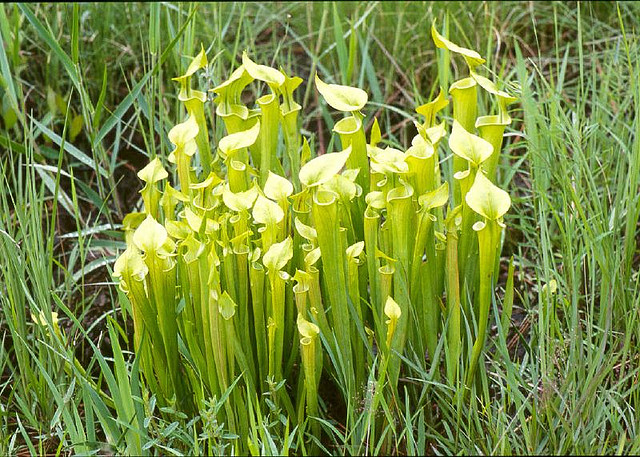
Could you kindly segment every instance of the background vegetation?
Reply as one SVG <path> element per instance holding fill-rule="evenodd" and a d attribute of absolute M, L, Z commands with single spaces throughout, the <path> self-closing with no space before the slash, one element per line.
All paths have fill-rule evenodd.
<path fill-rule="evenodd" d="M 406 145 L 415 133 L 413 108 L 433 98 L 439 84 L 446 86 L 459 74 L 438 70 L 436 49 L 430 39 L 430 23 L 436 18 L 456 43 L 478 50 L 499 79 L 520 87 L 506 141 L 509 164 L 500 175 L 512 198 L 502 262 L 513 256 L 516 294 L 511 325 L 492 321 L 487 369 L 480 404 L 454 405 L 452 392 L 413 360 L 414 376 L 404 381 L 422 392 L 419 404 L 408 404 L 390 435 L 397 453 L 640 453 L 639 377 L 640 310 L 638 239 L 640 164 L 640 70 L 637 3 L 447 2 L 233 3 L 205 4 L 53 4 L 3 5 L 0 11 L 1 176 L 0 181 L 0 454 L 89 453 L 122 453 L 133 438 L 143 452 L 172 453 L 231 452 L 223 425 L 212 420 L 213 410 L 192 418 L 136 400 L 145 396 L 132 358 L 131 321 L 118 306 L 118 291 L 110 279 L 114 260 L 125 246 L 119 224 L 126 213 L 141 206 L 137 173 L 147 162 L 150 150 L 165 158 L 171 148 L 166 135 L 181 114 L 173 76 L 180 75 L 203 43 L 211 64 L 203 84 L 217 85 L 239 64 L 245 48 L 255 61 L 282 68 L 309 81 L 317 69 L 326 81 L 363 87 L 370 95 L 366 120 L 378 117 L 388 145 Z M 323 446 L 332 453 L 376 453 L 379 446 L 355 435 L 353 424 L 344 423 L 345 406 L 329 404 Z M 312 85 L 299 88 L 304 103 L 303 132 L 313 136 L 319 152 L 332 150 L 332 118 Z M 255 449 L 264 454 L 305 453 L 295 432 L 277 433 L 278 415 L 263 410 L 264 421 L 256 426 Z"/>

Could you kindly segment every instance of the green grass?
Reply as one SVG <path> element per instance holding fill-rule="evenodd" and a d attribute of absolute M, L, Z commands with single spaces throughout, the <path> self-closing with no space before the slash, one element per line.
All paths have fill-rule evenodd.
<path fill-rule="evenodd" d="M 203 87 L 214 87 L 239 65 L 244 48 L 254 59 L 309 79 L 316 69 L 325 81 L 360 86 L 370 94 L 367 117 L 379 116 L 386 145 L 406 145 L 414 134 L 412 110 L 459 76 L 457 68 L 438 71 L 438 58 L 428 32 L 432 19 L 445 26 L 454 42 L 479 50 L 499 79 L 520 87 L 499 176 L 514 200 L 507 218 L 503 264 L 513 255 L 515 294 L 512 324 L 505 328 L 491 313 L 486 370 L 474 392 L 477 402 L 462 401 L 419 357 L 408 358 L 397 407 L 383 403 L 377 413 L 366 408 L 369 403 L 346 405 L 347 413 L 329 397 L 323 399 L 327 412 L 320 422 L 325 438 L 316 445 L 330 453 L 380 453 L 384 444 L 397 453 L 640 453 L 640 423 L 635 413 L 640 406 L 638 346 L 640 341 L 638 236 L 640 167 L 640 45 L 635 22 L 640 10 L 635 3 L 411 3 L 345 3 L 109 4 L 50 4 L 4 5 L 0 12 L 0 93 L 2 97 L 0 199 L 0 454 L 85 454 L 100 450 L 116 453 L 232 453 L 224 425 L 214 420 L 220 399 L 196 417 L 160 408 L 139 380 L 137 359 L 132 354 L 130 310 L 117 307 L 120 293 L 108 274 L 125 243 L 118 229 L 124 214 L 141 206 L 135 174 L 155 154 L 166 157 L 171 149 L 165 134 L 183 115 L 171 77 L 182 73 L 202 42 L 212 63 Z M 303 438 L 295 428 L 284 429 L 278 409 L 260 411 L 256 400 L 249 448 L 262 454 L 307 453 Z M 304 85 L 299 91 L 304 106 L 303 131 L 310 133 L 317 150 L 335 151 L 331 130 L 335 117 L 324 108 L 314 87 Z M 369 416 L 375 413 L 395 418 L 370 441 Z M 30 316 L 42 312 L 47 325 L 36 324 Z M 74 119 L 82 115 L 82 130 L 72 132 Z M 50 311 L 58 313 L 60 332 L 56 332 Z"/>

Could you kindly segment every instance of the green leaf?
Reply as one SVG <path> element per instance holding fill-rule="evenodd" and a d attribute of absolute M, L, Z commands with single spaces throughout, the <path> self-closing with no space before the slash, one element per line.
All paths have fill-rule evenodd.
<path fill-rule="evenodd" d="M 385 174 L 390 173 L 404 173 L 408 172 L 408 165 L 405 160 L 406 156 L 402 151 L 389 147 L 382 149 L 375 147 L 367 147 L 371 160 L 370 166 L 372 170 L 376 172 Z"/>
<path fill-rule="evenodd" d="M 303 142 L 300 159 L 300 163 L 303 165 L 307 163 L 311 157 L 311 150 L 308 142 L 306 138 L 307 137 L 303 137 Z"/>
<path fill-rule="evenodd" d="M 270 171 L 269 172 L 267 179 L 265 183 L 264 190 L 265 195 L 269 198 L 276 201 L 281 201 L 285 200 L 292 194 L 294 189 L 292 184 L 286 179 Z"/>
<path fill-rule="evenodd" d="M 365 198 L 365 202 L 372 207 L 376 209 L 382 209 L 386 207 L 386 201 L 384 193 L 380 191 L 372 191 L 367 194 Z"/>
<path fill-rule="evenodd" d="M 452 132 L 449 138 L 449 146 L 454 154 L 470 162 L 477 167 L 483 162 L 489 158 L 493 152 L 493 147 L 490 143 L 476 135 L 470 133 L 458 122 L 454 119 Z"/>
<path fill-rule="evenodd" d="M 446 180 L 440 187 L 435 190 L 420 196 L 418 199 L 419 204 L 425 209 L 428 210 L 438 207 L 444 206 L 447 202 L 449 198 L 449 185 Z"/>
<path fill-rule="evenodd" d="M 194 116 L 190 116 L 187 120 L 174 126 L 168 133 L 168 137 L 172 144 L 177 147 L 184 147 L 189 142 L 195 139 L 199 131 L 199 128 L 196 120 Z"/>
<path fill-rule="evenodd" d="M 303 292 L 307 292 L 310 288 L 309 284 L 311 283 L 312 277 L 309 273 L 298 269 L 297 268 L 295 273 L 292 279 L 297 282 L 293 289 L 295 293 Z"/>
<path fill-rule="evenodd" d="M 220 224 L 216 221 L 209 218 L 204 218 L 195 213 L 187 206 L 184 210 L 184 217 L 190 229 L 195 232 L 200 232 L 204 222 L 204 232 L 209 235 L 220 229 Z"/>
<path fill-rule="evenodd" d="M 443 138 L 446 136 L 446 129 L 444 121 L 439 124 L 433 127 L 429 128 L 425 130 L 426 138 L 428 138 L 434 146 Z"/>
<path fill-rule="evenodd" d="M 227 183 L 224 188 L 222 195 L 224 204 L 230 209 L 237 212 L 244 211 L 248 211 L 253 206 L 254 202 L 258 196 L 258 192 L 255 186 L 252 187 L 246 191 L 236 193 L 232 192 Z"/>
<path fill-rule="evenodd" d="M 168 177 L 168 173 L 163 166 L 162 163 L 158 157 L 152 160 L 141 170 L 136 174 L 140 179 L 147 183 L 154 183 L 159 181 Z"/>
<path fill-rule="evenodd" d="M 180 90 L 178 98 L 181 102 L 186 102 L 190 100 L 196 99 L 203 103 L 207 102 L 207 94 L 204 92 L 189 88 L 185 87 Z"/>
<path fill-rule="evenodd" d="M 440 87 L 440 91 L 437 97 L 432 101 L 420 106 L 416 108 L 416 112 L 424 116 L 425 117 L 425 121 L 424 125 L 427 127 L 432 127 L 435 123 L 435 117 L 437 113 L 447 106 L 449 102 L 446 98 L 442 87 Z"/>
<path fill-rule="evenodd" d="M 143 259 L 138 250 L 132 247 L 128 247 L 117 259 L 114 265 L 113 277 L 121 281 L 121 287 L 125 292 L 128 288 L 128 284 L 123 283 L 129 276 L 138 280 L 143 280 L 148 273 L 148 269 Z"/>
<path fill-rule="evenodd" d="M 285 81 L 282 86 L 281 89 L 283 93 L 292 96 L 293 92 L 297 89 L 304 80 L 297 76 L 289 77 L 281 67 L 280 72 L 284 75 Z"/>
<path fill-rule="evenodd" d="M 423 138 L 422 135 L 416 135 L 412 141 L 412 145 L 406 152 L 405 161 L 410 162 L 410 158 L 413 157 L 422 159 L 426 159 L 432 157 L 435 151 L 434 147 L 430 140 Z"/>
<path fill-rule="evenodd" d="M 307 339 L 311 340 L 315 338 L 321 332 L 318 326 L 308 321 L 299 313 L 297 319 L 297 327 L 299 332 L 303 339 Z"/>
<path fill-rule="evenodd" d="M 368 96 L 366 92 L 361 89 L 352 87 L 333 84 L 327 84 L 322 81 L 316 73 L 315 78 L 316 87 L 327 103 L 333 108 L 339 111 L 348 112 L 360 111 L 366 104 L 368 100 Z"/>
<path fill-rule="evenodd" d="M 214 88 L 209 90 L 219 95 L 226 95 L 232 98 L 240 94 L 245 87 L 255 79 L 249 75 L 244 65 L 241 65 L 230 75 L 229 79 Z"/>
<path fill-rule="evenodd" d="M 499 220 L 509 209 L 511 205 L 511 200 L 509 194 L 495 185 L 480 171 L 477 174 L 473 184 L 466 195 L 466 201 L 469 207 L 474 211 L 489 220 Z"/>
<path fill-rule="evenodd" d="M 351 259 L 355 259 L 359 257 L 362 253 L 364 249 L 365 244 L 363 240 L 359 242 L 355 243 L 346 249 L 346 253 L 347 257 Z"/>
<path fill-rule="evenodd" d="M 380 142 L 382 137 L 381 132 L 377 118 L 374 117 L 373 125 L 372 125 L 370 133 L 370 138 L 369 145 L 371 146 L 375 146 Z"/>
<path fill-rule="evenodd" d="M 248 56 L 245 50 L 242 55 L 242 62 L 248 74 L 253 78 L 267 83 L 272 88 L 278 88 L 285 83 L 285 76 L 279 71 L 271 67 L 254 63 Z"/>
<path fill-rule="evenodd" d="M 472 69 L 479 65 L 485 63 L 485 60 L 475 51 L 459 46 L 448 40 L 439 34 L 435 26 L 435 21 L 434 21 L 431 28 L 432 36 L 435 44 L 438 48 L 447 49 L 452 52 L 457 53 L 462 55 L 467 63 L 470 69 Z"/>
<path fill-rule="evenodd" d="M 351 152 L 351 146 L 341 152 L 325 154 L 315 158 L 305 164 L 301 169 L 299 174 L 300 182 L 307 187 L 315 187 L 328 181 L 334 176 L 343 168 L 347 161 Z"/>
<path fill-rule="evenodd" d="M 317 238 L 317 233 L 316 229 L 303 223 L 296 216 L 294 223 L 296 229 L 300 236 L 306 239 L 311 242 L 315 242 Z"/>
<path fill-rule="evenodd" d="M 133 236 L 133 241 L 136 247 L 146 254 L 151 253 L 155 253 L 161 250 L 168 238 L 168 234 L 164 226 L 159 223 L 149 214 L 136 230 Z"/>
<path fill-rule="evenodd" d="M 45 312 L 44 310 L 40 310 L 39 314 L 30 313 L 32 321 L 36 324 L 44 328 L 48 334 L 48 322 L 52 322 L 52 326 L 57 334 L 61 330 L 59 329 L 58 312 Z M 49 315 L 49 318 L 46 317 Z"/>
<path fill-rule="evenodd" d="M 165 225 L 168 233 L 173 239 L 183 240 L 189 237 L 193 233 L 188 223 L 184 221 L 180 221 L 166 220 Z"/>
<path fill-rule="evenodd" d="M 475 128 L 479 129 L 483 127 L 494 126 L 505 126 L 511 123 L 511 118 L 498 115 L 484 115 L 486 116 L 481 116 L 476 119 Z"/>
<path fill-rule="evenodd" d="M 385 303 L 384 308 L 384 312 L 387 317 L 391 320 L 397 321 L 401 316 L 401 308 L 394 299 L 390 296 L 388 296 Z"/>
<path fill-rule="evenodd" d="M 355 116 L 348 116 L 338 121 L 334 126 L 333 131 L 341 135 L 352 135 L 356 133 L 362 126 L 362 121 Z"/>
<path fill-rule="evenodd" d="M 554 295 L 557 293 L 558 285 L 557 287 L 557 282 L 554 278 L 548 283 L 543 285 L 541 291 L 541 292 L 544 296 L 544 294 Z"/>
<path fill-rule="evenodd" d="M 357 168 L 353 169 L 352 167 L 351 169 L 347 169 L 342 172 L 341 176 L 347 179 L 352 182 L 355 182 L 359 174 L 360 170 Z"/>
<path fill-rule="evenodd" d="M 218 145 L 218 147 L 223 153 L 227 155 L 232 152 L 248 147 L 254 144 L 260 131 L 260 121 L 257 121 L 255 125 L 249 129 L 228 135 L 221 139 Z"/>
<path fill-rule="evenodd" d="M 220 313 L 226 321 L 230 319 L 235 315 L 235 309 L 237 306 L 236 304 L 229 294 L 225 290 L 218 300 L 218 308 Z"/>
<path fill-rule="evenodd" d="M 354 182 L 345 177 L 341 175 L 335 175 L 329 180 L 325 183 L 323 187 L 332 191 L 338 194 L 343 201 L 349 201 L 353 199 L 358 193 L 358 188 Z"/>
<path fill-rule="evenodd" d="M 305 267 L 307 270 L 319 260 L 321 256 L 321 251 L 319 247 L 315 248 L 305 255 L 304 259 Z"/>
<path fill-rule="evenodd" d="M 192 189 L 206 189 L 204 188 L 212 189 L 216 186 L 223 181 L 216 173 L 212 171 L 209 174 L 206 179 L 198 183 L 194 183 L 190 184 L 189 188 Z"/>
<path fill-rule="evenodd" d="M 412 197 L 414 192 L 412 187 L 403 181 L 401 180 L 402 185 L 397 186 L 390 190 L 387 194 L 387 203 L 391 203 L 397 200 L 402 200 L 406 201 L 408 198 Z"/>
<path fill-rule="evenodd" d="M 281 207 L 276 203 L 260 195 L 259 195 L 253 208 L 252 215 L 256 223 L 268 225 L 275 225 L 284 219 L 284 213 Z"/>
<path fill-rule="evenodd" d="M 190 200 L 189 197 L 182 192 L 176 189 L 169 184 L 171 183 L 167 183 L 164 187 L 163 194 L 160 200 L 160 204 L 163 205 L 170 202 L 173 204 L 177 204 L 179 202 L 186 202 Z"/>
<path fill-rule="evenodd" d="M 205 50 L 201 43 L 201 50 L 197 56 L 193 58 L 186 72 L 182 75 L 171 79 L 175 81 L 180 81 L 185 79 L 193 75 L 197 71 L 202 68 L 207 67 L 208 63 L 206 55 Z"/>
<path fill-rule="evenodd" d="M 293 256 L 293 243 L 291 237 L 287 237 L 283 242 L 272 244 L 263 257 L 263 264 L 269 271 L 274 273 L 281 270 Z"/>
<path fill-rule="evenodd" d="M 195 137 L 184 144 L 176 147 L 167 157 L 167 160 L 172 163 L 177 164 L 178 162 L 176 156 L 176 152 L 180 151 L 184 154 L 190 157 L 194 155 L 197 149 L 197 145 Z"/>
<path fill-rule="evenodd" d="M 470 77 L 466 77 L 456 81 L 451 85 L 449 89 L 449 94 L 453 94 L 456 90 L 463 91 L 476 87 L 477 83 L 474 79 Z"/>
<path fill-rule="evenodd" d="M 484 89 L 488 92 L 499 97 L 504 99 L 508 103 L 516 102 L 517 98 L 505 92 L 498 89 L 494 82 L 483 76 L 479 75 L 473 71 L 470 72 L 472 78 Z"/>
<path fill-rule="evenodd" d="M 291 112 L 300 110 L 303 107 L 294 101 L 293 93 L 303 81 L 303 79 L 297 76 L 289 77 L 281 67 L 280 72 L 284 75 L 285 81 L 280 88 L 280 92 L 282 93 L 283 102 L 280 109 L 283 116 L 285 116 Z"/>

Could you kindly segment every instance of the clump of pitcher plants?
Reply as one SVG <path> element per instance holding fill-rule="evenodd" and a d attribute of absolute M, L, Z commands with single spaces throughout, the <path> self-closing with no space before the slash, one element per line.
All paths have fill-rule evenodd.
<path fill-rule="evenodd" d="M 192 88 L 192 77 L 209 63 L 203 48 L 182 76 L 175 78 L 187 116 L 167 133 L 174 150 L 166 157 L 156 157 L 140 171 L 144 211 L 127 215 L 124 222 L 127 248 L 116 262 L 114 274 L 131 305 L 135 335 L 135 349 L 146 384 L 161 405 L 192 412 L 200 411 L 211 398 L 224 402 L 217 419 L 236 435 L 236 450 L 244 452 L 248 435 L 256 434 L 255 415 L 259 409 L 277 408 L 293 424 L 305 426 L 317 437 L 323 412 L 321 379 L 338 390 L 347 404 L 359 401 L 369 380 L 375 379 L 376 398 L 396 402 L 404 366 L 402 356 L 418 353 L 429 366 L 442 365 L 443 381 L 460 392 L 472 388 L 481 361 L 499 264 L 503 218 L 510 206 L 510 196 L 496 184 L 504 131 L 511 121 L 506 106 L 516 100 L 478 72 L 484 61 L 479 54 L 448 41 L 432 28 L 434 44 L 464 58 L 469 74 L 451 85 L 448 98 L 442 87 L 434 100 L 417 108 L 417 133 L 406 150 L 384 145 L 378 121 L 368 122 L 363 112 L 369 99 L 365 90 L 324 82 L 328 75 L 314 75 L 315 86 L 328 106 L 345 114 L 333 127 L 340 150 L 318 156 L 300 130 L 301 109 L 295 94 L 303 79 L 255 62 L 244 52 L 241 65 L 209 94 Z M 250 106 L 243 104 L 241 94 L 249 84 L 262 84 L 267 93 Z M 478 116 L 478 91 L 486 91 L 498 112 Z M 224 124 L 225 136 L 214 139 L 207 128 L 209 111 Z M 440 161 L 452 152 L 452 180 L 445 180 Z M 441 111 L 451 108 L 453 121 L 445 122 Z M 215 109 L 208 108 L 212 96 Z"/>

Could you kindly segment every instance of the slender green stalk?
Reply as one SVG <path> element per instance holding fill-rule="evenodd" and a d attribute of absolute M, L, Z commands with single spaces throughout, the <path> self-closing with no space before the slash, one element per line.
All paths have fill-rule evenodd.
<path fill-rule="evenodd" d="M 315 324 L 307 321 L 299 313 L 297 321 L 298 330 L 301 336 L 300 340 L 301 354 L 303 368 L 307 410 L 307 415 L 317 417 L 319 412 L 318 403 L 318 387 L 322 370 L 322 359 L 320 351 L 320 347 L 317 343 L 317 337 L 320 330 Z M 313 421 L 312 430 L 315 436 L 320 436 L 319 422 Z"/>
<path fill-rule="evenodd" d="M 322 253 L 322 270 L 326 281 L 329 301 L 331 308 L 332 323 L 335 329 L 337 339 L 340 343 L 338 349 L 341 354 L 344 365 L 341 369 L 340 375 L 348 392 L 352 392 L 355 387 L 354 367 L 352 360 L 352 342 L 349 328 L 350 324 L 345 268 L 346 260 L 346 254 L 341 248 L 338 214 L 338 195 L 331 191 L 323 190 L 316 190 L 313 197 L 312 214 L 317 230 L 318 244 Z"/>
<path fill-rule="evenodd" d="M 257 256 L 253 254 L 249 274 L 252 303 L 252 314 L 254 326 L 254 332 L 256 344 L 256 352 L 258 363 L 258 373 L 259 387 L 266 378 L 268 370 L 268 357 L 267 338 L 266 331 L 267 327 L 265 318 L 266 314 L 264 301 L 265 293 L 265 276 L 264 267 L 254 259 L 259 255 L 259 250 Z"/>
<path fill-rule="evenodd" d="M 468 132 L 474 131 L 477 114 L 477 84 L 473 78 L 468 77 L 455 82 L 450 88 L 449 92 L 452 96 L 453 116 L 456 121 Z M 465 170 L 465 161 L 456 155 L 453 159 L 453 174 L 460 172 Z M 460 190 L 454 186 L 454 204 L 457 205 L 463 201 Z"/>
<path fill-rule="evenodd" d="M 450 384 L 455 384 L 462 346 L 461 331 L 461 313 L 460 288 L 458 262 L 458 232 L 459 220 L 457 220 L 461 211 L 461 207 L 459 206 L 447 216 L 446 250 L 446 280 L 448 324 L 447 331 L 447 343 L 448 347 L 447 362 L 447 377 Z"/>
<path fill-rule="evenodd" d="M 477 223 L 474 229 L 478 235 L 479 251 L 480 277 L 480 281 L 478 293 L 478 328 L 476 338 L 473 345 L 469 367 L 466 380 L 467 385 L 470 385 L 473 380 L 485 339 L 492 292 L 492 287 L 494 279 L 494 266 L 496 257 L 498 253 L 501 229 L 497 222 L 493 221 L 486 223 Z"/>
<path fill-rule="evenodd" d="M 261 97 L 256 101 L 260 108 L 262 114 L 261 119 L 261 128 L 257 142 L 259 146 L 260 156 L 260 184 L 264 186 L 270 171 L 282 173 L 278 168 L 276 155 L 280 114 L 278 98 L 275 94 L 271 94 Z"/>
<path fill-rule="evenodd" d="M 290 178 L 297 193 L 301 190 L 300 186 L 299 175 L 301 163 L 300 159 L 301 137 L 299 129 L 299 113 L 303 107 L 294 100 L 293 91 L 303 82 L 302 78 L 296 77 L 291 78 L 282 70 L 285 80 L 280 89 L 282 94 L 282 103 L 280 106 L 281 123 L 283 131 L 287 155 L 289 159 Z"/>
<path fill-rule="evenodd" d="M 363 123 L 363 117 L 355 112 L 352 116 L 346 117 L 336 123 L 333 130 L 340 135 L 343 150 L 350 146 L 352 151 L 346 164 L 347 168 L 360 170 L 356 178 L 356 182 L 361 186 L 363 196 L 369 192 L 369 185 L 370 181 L 367 155 L 366 142 Z"/>
<path fill-rule="evenodd" d="M 476 127 L 478 130 L 481 138 L 482 138 L 491 144 L 493 148 L 493 152 L 491 156 L 482 166 L 488 177 L 492 182 L 496 183 L 497 167 L 499 163 L 505 128 L 510 123 L 511 119 L 509 119 L 507 123 L 500 119 L 500 116 L 482 116 L 477 119 L 476 123 Z"/>
<path fill-rule="evenodd" d="M 379 319 L 377 319 L 378 313 L 374 310 L 382 309 L 381 299 L 378 295 L 380 287 L 378 283 L 378 273 L 379 263 L 377 259 L 376 252 L 378 248 L 377 237 L 378 239 L 378 229 L 380 214 L 374 209 L 368 206 L 364 216 L 364 237 L 368 277 L 369 285 L 370 303 L 374 311 L 373 314 L 376 319 L 375 321 L 376 329 L 379 329 Z"/>
<path fill-rule="evenodd" d="M 397 187 L 388 192 L 387 199 L 389 220 L 392 221 L 393 255 L 396 260 L 395 271 L 393 278 L 394 295 L 402 313 L 399 319 L 391 347 L 392 350 L 402 353 L 409 334 L 419 334 L 410 327 L 410 292 L 409 288 L 410 258 L 409 248 L 413 235 L 413 219 L 415 211 L 412 202 L 413 188 L 406 186 Z M 392 385 L 396 389 L 400 368 L 400 358 L 392 358 L 389 368 Z"/>
<path fill-rule="evenodd" d="M 471 385 L 484 343 L 485 339 L 497 260 L 500 249 L 500 236 L 503 225 L 502 217 L 508 210 L 511 204 L 510 196 L 496 186 L 482 173 L 478 173 L 474 182 L 466 197 L 466 202 L 472 210 L 485 218 L 485 222 L 477 222 L 473 227 L 478 236 L 479 254 L 479 267 L 480 275 L 477 299 L 477 319 L 478 328 L 476 338 L 472 350 L 471 358 L 466 380 L 467 385 Z"/>

